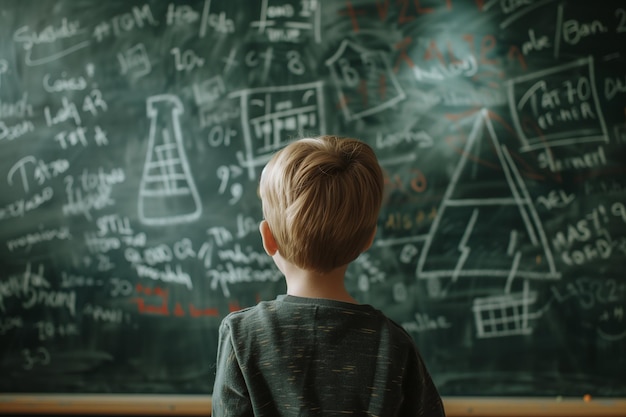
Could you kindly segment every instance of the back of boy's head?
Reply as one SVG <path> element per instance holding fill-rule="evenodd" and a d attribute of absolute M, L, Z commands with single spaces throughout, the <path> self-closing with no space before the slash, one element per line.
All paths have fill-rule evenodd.
<path fill-rule="evenodd" d="M 364 250 L 375 232 L 383 195 L 384 185 L 382 171 L 372 148 L 360 140 L 330 136 L 322 136 L 317 138 L 306 138 L 295 141 L 276 153 L 265 167 L 261 176 L 259 191 L 263 207 L 263 213 L 276 242 L 279 251 L 283 258 L 303 269 L 325 273 L 351 262 Z"/>

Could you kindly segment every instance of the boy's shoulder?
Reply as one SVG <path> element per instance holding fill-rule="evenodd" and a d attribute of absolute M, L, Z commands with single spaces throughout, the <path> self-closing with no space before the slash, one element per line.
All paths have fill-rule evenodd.
<path fill-rule="evenodd" d="M 231 313 L 224 318 L 223 323 L 234 330 L 248 329 L 253 330 L 262 327 L 270 327 L 285 319 L 292 320 L 299 320 L 301 325 L 307 325 L 300 320 L 307 316 L 299 313 L 304 309 L 316 309 L 315 316 L 324 320 L 342 320 L 342 318 L 356 322 L 369 322 L 379 329 L 386 328 L 390 336 L 400 342 L 400 340 L 408 344 L 414 344 L 413 339 L 402 326 L 387 316 L 383 312 L 368 304 L 352 304 L 327 300 L 310 299 L 288 296 L 280 296 L 273 300 L 260 302 L 254 306 L 242 309 Z M 320 314 L 319 308 L 326 311 Z"/>
<path fill-rule="evenodd" d="M 276 309 L 276 300 L 269 301 L 262 301 L 253 306 L 234 311 L 228 314 L 221 322 L 230 326 L 245 324 L 252 321 L 256 322 L 259 318 L 259 316 L 264 315 Z"/>

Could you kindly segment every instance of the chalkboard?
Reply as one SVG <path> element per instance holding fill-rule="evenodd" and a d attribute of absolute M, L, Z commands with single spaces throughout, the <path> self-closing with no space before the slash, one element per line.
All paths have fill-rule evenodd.
<path fill-rule="evenodd" d="M 257 226 L 262 217 L 257 188 L 260 171 L 272 153 L 297 137 L 333 133 L 363 139 L 375 149 L 386 175 L 386 195 L 375 245 L 352 264 L 345 280 L 355 297 L 382 310 L 414 336 L 442 396 L 626 396 L 626 56 L 626 7 L 622 1 L 344 0 L 55 1 L 3 0 L 0 13 L 0 392 L 9 393 L 211 394 L 214 377 L 218 326 L 224 315 L 285 292 L 283 278 L 262 249 Z"/>

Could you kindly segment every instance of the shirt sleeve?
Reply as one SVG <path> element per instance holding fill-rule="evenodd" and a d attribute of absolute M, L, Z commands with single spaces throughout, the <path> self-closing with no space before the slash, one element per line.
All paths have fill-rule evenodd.
<path fill-rule="evenodd" d="M 441 398 L 431 377 L 419 353 L 415 350 L 411 357 L 409 365 L 407 368 L 409 371 L 405 378 L 403 386 L 404 394 L 404 399 L 401 411 L 399 415 L 405 416 L 436 417 L 445 417 L 445 412 Z"/>
<path fill-rule="evenodd" d="M 235 417 L 252 416 L 254 415 L 251 402 L 240 365 L 237 358 L 235 350 L 233 346 L 232 333 L 229 324 L 224 320 L 220 326 L 219 333 L 219 341 L 216 366 L 216 375 L 212 397 L 212 417 Z"/>

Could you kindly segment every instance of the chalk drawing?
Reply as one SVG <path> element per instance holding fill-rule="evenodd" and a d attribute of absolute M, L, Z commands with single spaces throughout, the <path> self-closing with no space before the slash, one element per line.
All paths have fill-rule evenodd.
<path fill-rule="evenodd" d="M 416 272 L 417 279 L 450 279 L 449 285 L 438 295 L 445 296 L 452 286 L 463 278 L 498 279 L 502 280 L 503 294 L 475 299 L 473 307 L 478 337 L 493 337 L 532 333 L 531 318 L 535 319 L 543 313 L 530 311 L 530 306 L 537 301 L 536 294 L 528 290 L 528 280 L 549 281 L 560 279 L 544 229 L 525 184 L 506 146 L 500 144 L 486 110 L 482 110 L 477 116 L 462 153 L 440 205 L 419 257 Z M 514 279 L 524 279 L 524 293 L 511 293 Z M 450 268 L 450 255 L 455 253 L 457 258 Z"/>
<path fill-rule="evenodd" d="M 256 30 L 258 34 L 264 34 L 270 42 L 288 42 L 299 43 L 303 42 L 306 35 L 308 35 L 317 43 L 321 43 L 321 1 L 313 0 L 302 0 L 297 2 L 297 6 L 280 1 L 266 0 L 262 0 L 259 19 L 251 22 L 250 26 Z"/>
<path fill-rule="evenodd" d="M 369 50 L 344 39 L 335 54 L 326 61 L 326 65 L 329 67 L 332 78 L 338 93 L 339 101 L 345 119 L 349 121 L 378 113 L 404 100 L 406 96 L 388 62 L 383 52 Z"/>
<path fill-rule="evenodd" d="M 507 86 L 509 106 L 516 131 L 521 141 L 520 151 L 524 152 L 548 147 L 563 146 L 588 142 L 609 142 L 609 137 L 596 90 L 593 57 L 589 57 L 509 80 Z"/>
<path fill-rule="evenodd" d="M 139 189 L 138 212 L 141 223 L 148 225 L 167 225 L 191 222 L 199 218 L 202 212 L 202 204 L 186 157 L 179 117 L 184 111 L 183 105 L 175 95 L 163 94 L 147 98 L 147 115 L 150 119 L 148 150 Z"/>
<path fill-rule="evenodd" d="M 308 134 L 317 134 L 325 133 L 326 119 L 324 108 L 323 84 L 319 82 L 312 83 L 249 89 L 233 92 L 229 97 L 239 97 L 241 109 L 241 122 L 245 145 L 245 153 L 238 152 L 237 157 L 241 166 L 247 168 L 250 180 L 254 180 L 256 176 L 256 168 L 264 165 L 275 151 L 283 147 L 292 139 Z"/>

